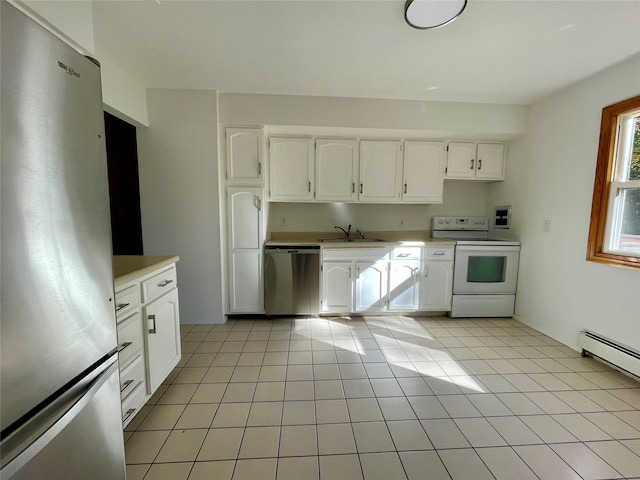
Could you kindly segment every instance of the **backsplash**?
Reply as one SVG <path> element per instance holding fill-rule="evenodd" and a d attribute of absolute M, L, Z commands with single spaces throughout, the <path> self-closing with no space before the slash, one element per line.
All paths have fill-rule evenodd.
<path fill-rule="evenodd" d="M 345 227 L 351 223 L 353 229 L 359 228 L 365 231 L 430 230 L 431 217 L 438 215 L 487 215 L 487 184 L 461 181 L 445 181 L 443 203 L 430 205 L 392 204 L 361 204 L 339 203 L 334 204 L 314 203 L 269 203 L 269 212 L 267 234 L 271 232 L 310 232 L 333 231 L 336 224 Z"/>

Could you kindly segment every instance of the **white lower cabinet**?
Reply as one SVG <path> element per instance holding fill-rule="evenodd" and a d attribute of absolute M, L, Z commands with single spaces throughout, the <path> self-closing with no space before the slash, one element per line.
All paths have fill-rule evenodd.
<path fill-rule="evenodd" d="M 118 350 L 123 421 L 123 428 L 131 421 L 180 361 L 181 353 L 179 315 L 179 302 L 175 264 L 165 264 L 157 269 L 147 266 L 143 261 L 144 269 L 140 276 L 131 278 L 124 283 L 118 284 L 118 278 L 115 291 L 118 340 Z"/>
<path fill-rule="evenodd" d="M 391 260 L 389 263 L 389 294 L 388 309 L 391 311 L 411 311 L 418 310 L 418 298 L 419 294 L 418 283 L 418 275 L 420 267 L 420 259 L 416 260 Z"/>
<path fill-rule="evenodd" d="M 230 187 L 228 191 L 228 239 L 229 313 L 237 314 L 242 313 L 264 313 L 263 274 L 263 251 L 264 237 L 263 188 L 254 188 Z"/>
<path fill-rule="evenodd" d="M 155 392 L 180 360 L 181 354 L 179 323 L 179 306 L 177 289 L 174 289 L 144 307 L 146 317 L 147 335 L 148 370 L 150 393 Z"/>
<path fill-rule="evenodd" d="M 438 310 L 445 311 L 450 311 L 451 307 L 453 274 L 453 267 L 454 247 L 426 247 L 423 256 L 422 268 L 419 281 L 420 296 L 419 309 L 421 310 L 434 311 Z"/>
<path fill-rule="evenodd" d="M 321 312 L 326 313 L 410 312 L 415 311 L 450 311 L 451 305 L 453 266 L 453 246 L 439 247 L 353 248 L 323 248 L 321 278 L 322 291 Z"/>
<path fill-rule="evenodd" d="M 352 311 L 352 298 L 353 296 L 351 278 L 352 276 L 353 262 L 347 261 L 328 261 L 323 263 L 322 268 L 322 288 L 321 311 L 324 313 L 339 313 Z"/>
<path fill-rule="evenodd" d="M 380 260 L 358 261 L 355 264 L 356 274 L 355 281 L 354 310 L 359 313 L 366 312 L 381 312 L 386 310 L 388 285 L 387 279 L 388 267 L 388 262 L 385 258 Z"/>

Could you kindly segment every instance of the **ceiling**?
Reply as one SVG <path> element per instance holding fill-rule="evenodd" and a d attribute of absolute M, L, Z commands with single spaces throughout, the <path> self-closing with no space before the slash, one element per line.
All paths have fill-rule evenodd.
<path fill-rule="evenodd" d="M 517 104 L 531 104 L 587 76 L 640 52 L 640 0 L 574 0 L 568 1 L 470 0 L 463 14 L 451 24 L 432 30 L 418 30 L 408 27 L 403 18 L 404 0 L 366 0 L 226 1 L 144 0 L 140 1 L 94 1 L 94 26 L 97 55 L 106 55 L 148 88 L 214 89 L 226 92 L 405 99 Z"/>

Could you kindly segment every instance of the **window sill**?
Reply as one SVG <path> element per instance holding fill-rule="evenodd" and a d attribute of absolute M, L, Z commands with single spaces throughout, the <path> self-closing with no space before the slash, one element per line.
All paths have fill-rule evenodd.
<path fill-rule="evenodd" d="M 602 252 L 594 252 L 592 253 L 588 253 L 586 260 L 598 263 L 637 269 L 640 270 L 640 257 L 620 255 Z"/>

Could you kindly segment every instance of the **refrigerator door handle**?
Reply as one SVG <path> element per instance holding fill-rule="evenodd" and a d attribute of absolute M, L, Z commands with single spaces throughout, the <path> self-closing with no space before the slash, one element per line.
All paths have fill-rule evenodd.
<path fill-rule="evenodd" d="M 0 473 L 1 478 L 10 478 L 23 467 L 56 438 L 80 413 L 92 400 L 110 378 L 112 374 L 118 370 L 117 356 L 113 355 L 110 362 L 84 382 L 81 387 L 71 392 L 70 397 L 59 403 L 55 404 L 56 408 L 54 412 L 44 412 L 48 418 L 46 420 L 36 417 L 41 431 L 29 432 L 29 436 L 38 438 L 24 450 L 20 450 L 20 446 L 24 444 L 24 440 L 19 438 L 19 435 L 11 435 L 2 441 L 3 450 L 10 452 L 6 459 L 2 459 L 3 464 Z"/>

